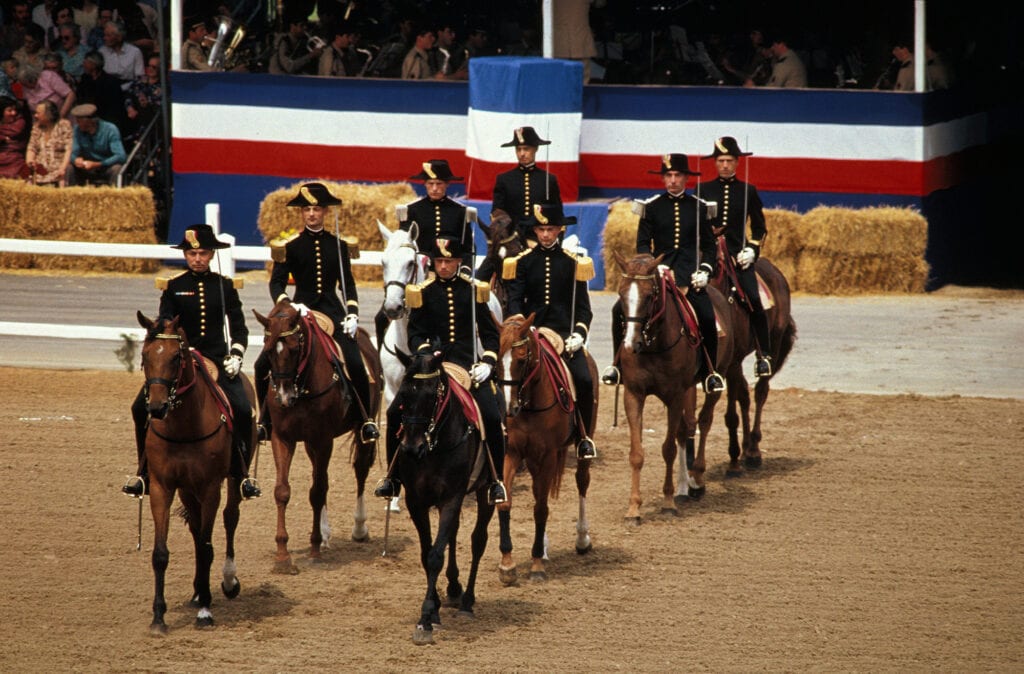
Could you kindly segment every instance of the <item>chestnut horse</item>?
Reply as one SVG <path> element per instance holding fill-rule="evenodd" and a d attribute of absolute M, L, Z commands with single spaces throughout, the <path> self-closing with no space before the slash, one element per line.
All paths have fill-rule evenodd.
<path fill-rule="evenodd" d="M 182 503 L 181 513 L 188 525 L 195 547 L 194 591 L 191 603 L 198 608 L 196 627 L 212 627 L 210 571 L 214 557 L 212 533 L 221 497 L 221 486 L 229 471 L 232 440 L 227 400 L 207 371 L 199 353 L 192 351 L 178 319 L 153 321 L 137 311 L 137 321 L 147 331 L 142 350 L 142 367 L 145 377 L 145 397 L 150 419 L 145 437 L 145 455 L 149 470 L 150 503 L 154 524 L 154 546 L 152 557 L 155 585 L 151 632 L 158 635 L 166 634 L 165 575 L 169 559 L 167 541 L 172 501 L 177 492 Z M 240 496 L 238 479 L 228 478 L 227 501 L 222 515 L 226 534 L 226 556 L 221 587 L 227 598 L 235 598 L 240 592 L 234 558 L 234 535 L 238 524 Z M 250 401 L 255 398 L 251 383 L 246 378 L 245 389 Z"/>
<path fill-rule="evenodd" d="M 507 318 L 502 327 L 500 349 L 506 398 L 509 405 L 507 420 L 508 439 L 503 472 L 503 478 L 510 498 L 517 470 L 524 460 L 532 479 L 534 500 L 534 534 L 530 579 L 546 580 L 546 526 L 549 513 L 548 499 L 557 497 L 566 463 L 567 448 L 573 444 L 576 412 L 569 395 L 568 373 L 554 347 L 533 325 L 535 313 L 524 319 L 517 316 Z M 579 510 L 576 528 L 576 552 L 583 555 L 592 549 L 586 506 L 586 497 L 590 482 L 590 460 L 577 461 L 575 477 L 579 498 Z M 501 558 L 498 575 L 506 586 L 516 581 L 516 567 L 512 557 L 512 542 L 510 532 L 510 511 L 512 503 L 510 499 L 498 506 Z M 597 414 L 598 380 L 596 365 L 589 353 L 583 351 L 594 383 L 594 422 Z"/>
<path fill-rule="evenodd" d="M 616 251 L 612 253 L 622 273 L 618 289 L 625 317 L 625 333 L 619 355 L 625 391 L 624 406 L 630 428 L 631 497 L 625 520 L 628 525 L 639 525 L 641 504 L 640 473 L 645 461 L 642 441 L 644 404 L 649 394 L 658 397 L 666 407 L 667 427 L 661 450 L 666 467 L 663 488 L 662 512 L 678 513 L 674 489 L 673 464 L 677 456 L 677 441 L 686 448 L 687 482 L 686 489 L 680 484 L 679 497 L 701 498 L 705 490 L 705 447 L 719 393 L 705 395 L 699 418 L 695 418 L 698 359 L 706 356 L 684 328 L 684 310 L 672 280 L 657 269 L 662 258 L 641 254 L 628 261 Z M 709 286 L 708 291 L 725 336 L 719 336 L 718 363 L 731 363 L 733 358 L 732 329 L 732 309 L 719 292 Z M 694 433 L 699 425 L 700 441 L 694 451 Z"/>
<path fill-rule="evenodd" d="M 421 562 L 427 578 L 427 589 L 413 637 L 417 645 L 433 643 L 433 627 L 440 624 L 440 598 L 436 585 L 448 551 L 447 578 L 447 595 L 449 606 L 458 603 L 460 615 L 472 616 L 475 602 L 475 584 L 481 559 L 486 549 L 489 524 L 495 507 L 487 502 L 487 489 L 490 472 L 479 432 L 468 420 L 453 388 L 454 384 L 442 365 L 442 353 L 435 350 L 415 353 L 411 356 L 398 352 L 406 373 L 396 399 L 402 411 L 398 451 L 395 458 L 395 470 L 405 489 L 406 506 L 419 537 Z M 476 522 L 471 537 L 472 558 L 470 572 L 465 589 L 461 586 L 456 558 L 456 543 L 464 497 L 475 492 L 477 504 Z M 430 512 L 435 506 L 439 512 L 436 538 L 432 538 Z"/>
<path fill-rule="evenodd" d="M 729 434 L 729 449 L 730 463 L 726 474 L 730 476 L 742 475 L 743 468 L 756 469 L 763 463 L 760 449 L 762 412 L 770 391 L 770 380 L 784 365 L 796 339 L 797 328 L 790 311 L 791 301 L 789 285 L 784 275 L 767 258 L 761 257 L 755 261 L 755 269 L 771 293 L 773 305 L 766 310 L 770 335 L 772 372 L 771 376 L 758 378 L 755 385 L 755 409 L 753 426 L 750 419 L 750 395 L 748 382 L 743 372 L 742 364 L 745 357 L 754 352 L 756 345 L 747 310 L 735 312 L 734 332 L 735 344 L 734 358 L 726 370 L 727 386 L 727 403 L 725 419 Z M 729 267 L 733 263 L 720 243 L 718 247 L 718 271 L 712 282 L 735 306 L 742 306 L 742 302 L 734 290 L 728 276 Z M 738 428 L 742 418 L 742 445 L 739 440 Z M 741 413 L 737 415 L 737 402 Z"/>
<path fill-rule="evenodd" d="M 310 538 L 310 557 L 314 560 L 321 558 L 321 548 L 329 544 L 330 528 L 326 507 L 329 467 L 335 437 L 352 431 L 353 468 L 356 480 L 356 502 L 351 539 L 365 542 L 369 537 L 364 492 L 366 478 L 375 458 L 375 442 L 361 442 L 358 431 L 361 424 L 359 402 L 347 381 L 338 370 L 334 340 L 317 322 L 312 314 L 302 317 L 287 299 L 281 299 L 266 318 L 254 310 L 257 319 L 265 329 L 264 352 L 268 359 L 273 391 L 266 402 L 272 422 L 272 444 L 276 470 L 274 495 L 277 509 L 275 572 L 294 574 L 298 572 L 287 549 L 289 537 L 285 522 L 285 512 L 291 496 L 289 473 L 297 442 L 302 441 L 312 464 L 312 485 L 308 494 L 313 516 Z M 370 384 L 369 418 L 376 416 L 380 395 L 380 368 L 377 353 L 365 331 L 360 328 L 356 334 L 359 347 L 368 365 Z"/>

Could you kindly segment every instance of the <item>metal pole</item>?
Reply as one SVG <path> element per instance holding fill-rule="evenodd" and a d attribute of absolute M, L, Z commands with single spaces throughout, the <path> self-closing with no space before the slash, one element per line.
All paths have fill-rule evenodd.
<path fill-rule="evenodd" d="M 340 234 L 339 219 L 339 214 L 336 209 L 334 218 L 336 243 L 339 265 L 339 286 L 342 296 L 342 301 L 346 314 L 348 313 L 347 294 L 347 290 L 345 285 L 344 270 L 342 259 Z"/>
<path fill-rule="evenodd" d="M 742 243 L 741 250 L 746 247 L 746 233 L 748 213 L 749 178 L 749 165 L 750 161 L 748 156 L 744 162 L 744 197 L 742 227 Z M 746 135 L 744 147 L 747 147 L 749 153 L 749 137 Z M 737 157 L 738 162 L 741 157 Z"/>
<path fill-rule="evenodd" d="M 542 4 L 543 38 L 543 58 L 553 58 L 554 45 L 553 32 L 553 0 L 543 0 Z"/>
<path fill-rule="evenodd" d="M 926 67 L 927 57 L 925 52 L 926 36 L 926 0 L 914 0 L 915 16 L 914 52 L 913 54 L 915 85 L 915 92 L 926 92 Z"/>

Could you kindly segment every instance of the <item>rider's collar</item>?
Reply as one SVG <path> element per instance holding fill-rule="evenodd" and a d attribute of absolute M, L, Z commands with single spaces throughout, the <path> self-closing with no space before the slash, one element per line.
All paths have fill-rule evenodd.
<path fill-rule="evenodd" d="M 529 171 L 533 170 L 536 166 L 536 162 L 532 162 L 529 164 L 519 164 L 518 168 L 523 171 Z"/>
<path fill-rule="evenodd" d="M 319 229 L 311 229 L 308 225 L 304 228 L 306 232 L 313 235 L 318 235 L 324 232 L 324 228 L 322 225 Z"/>
<path fill-rule="evenodd" d="M 681 198 L 686 195 L 685 194 L 685 189 L 684 189 L 677 193 L 673 193 L 669 191 L 666 190 L 666 193 L 671 197 L 677 199 Z"/>

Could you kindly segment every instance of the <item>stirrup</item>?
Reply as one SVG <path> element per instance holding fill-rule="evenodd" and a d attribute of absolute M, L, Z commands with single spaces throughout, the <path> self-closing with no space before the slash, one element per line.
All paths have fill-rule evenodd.
<path fill-rule="evenodd" d="M 488 503 L 491 505 L 496 505 L 504 503 L 507 501 L 507 493 L 502 481 L 499 480 L 490 485 L 488 492 Z"/>
<path fill-rule="evenodd" d="M 771 377 L 772 373 L 771 358 L 768 356 L 764 356 L 756 360 L 755 367 L 755 378 Z"/>
<path fill-rule="evenodd" d="M 260 497 L 262 493 L 261 489 L 254 478 L 246 477 L 241 481 L 240 487 L 240 491 L 243 498 L 247 500 L 253 498 Z"/>
<path fill-rule="evenodd" d="M 720 393 L 725 391 L 725 383 L 721 376 L 716 372 L 712 372 L 703 380 L 703 389 L 705 394 Z"/>
<path fill-rule="evenodd" d="M 583 438 L 577 446 L 577 460 L 592 460 L 597 458 L 597 453 L 596 446 L 590 438 Z"/>
<path fill-rule="evenodd" d="M 257 442 L 264 442 L 270 440 L 271 436 L 271 430 L 268 425 L 260 422 L 257 426 Z"/>
<path fill-rule="evenodd" d="M 142 498 L 148 490 L 145 480 L 142 476 L 137 475 L 128 477 L 121 489 L 123 493 L 134 498 Z"/>
<path fill-rule="evenodd" d="M 362 442 L 367 443 L 379 439 L 380 435 L 379 429 L 376 423 L 371 419 L 367 419 L 360 428 L 360 437 Z"/>
<path fill-rule="evenodd" d="M 380 479 L 375 487 L 373 494 L 375 497 L 389 499 L 395 498 L 399 495 L 401 488 L 401 484 L 396 478 L 385 477 Z"/>
<path fill-rule="evenodd" d="M 618 385 L 621 381 L 621 374 L 618 368 L 614 365 L 609 365 L 603 372 L 601 378 L 601 383 L 608 385 Z"/>

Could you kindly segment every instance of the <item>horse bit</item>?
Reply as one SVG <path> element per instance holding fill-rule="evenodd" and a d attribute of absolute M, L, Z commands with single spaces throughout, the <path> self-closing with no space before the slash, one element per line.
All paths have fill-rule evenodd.
<path fill-rule="evenodd" d="M 180 335 L 168 333 L 159 333 L 153 338 L 160 340 L 174 340 L 178 341 L 179 361 L 179 371 L 175 379 L 171 380 L 161 377 L 147 378 L 144 383 L 144 395 L 148 406 L 149 402 L 150 384 L 164 385 L 168 390 L 168 403 L 169 409 L 175 409 L 183 403 L 178 395 L 188 392 L 195 383 L 195 378 L 179 391 L 177 387 L 186 366 L 184 354 L 184 343 Z"/>

